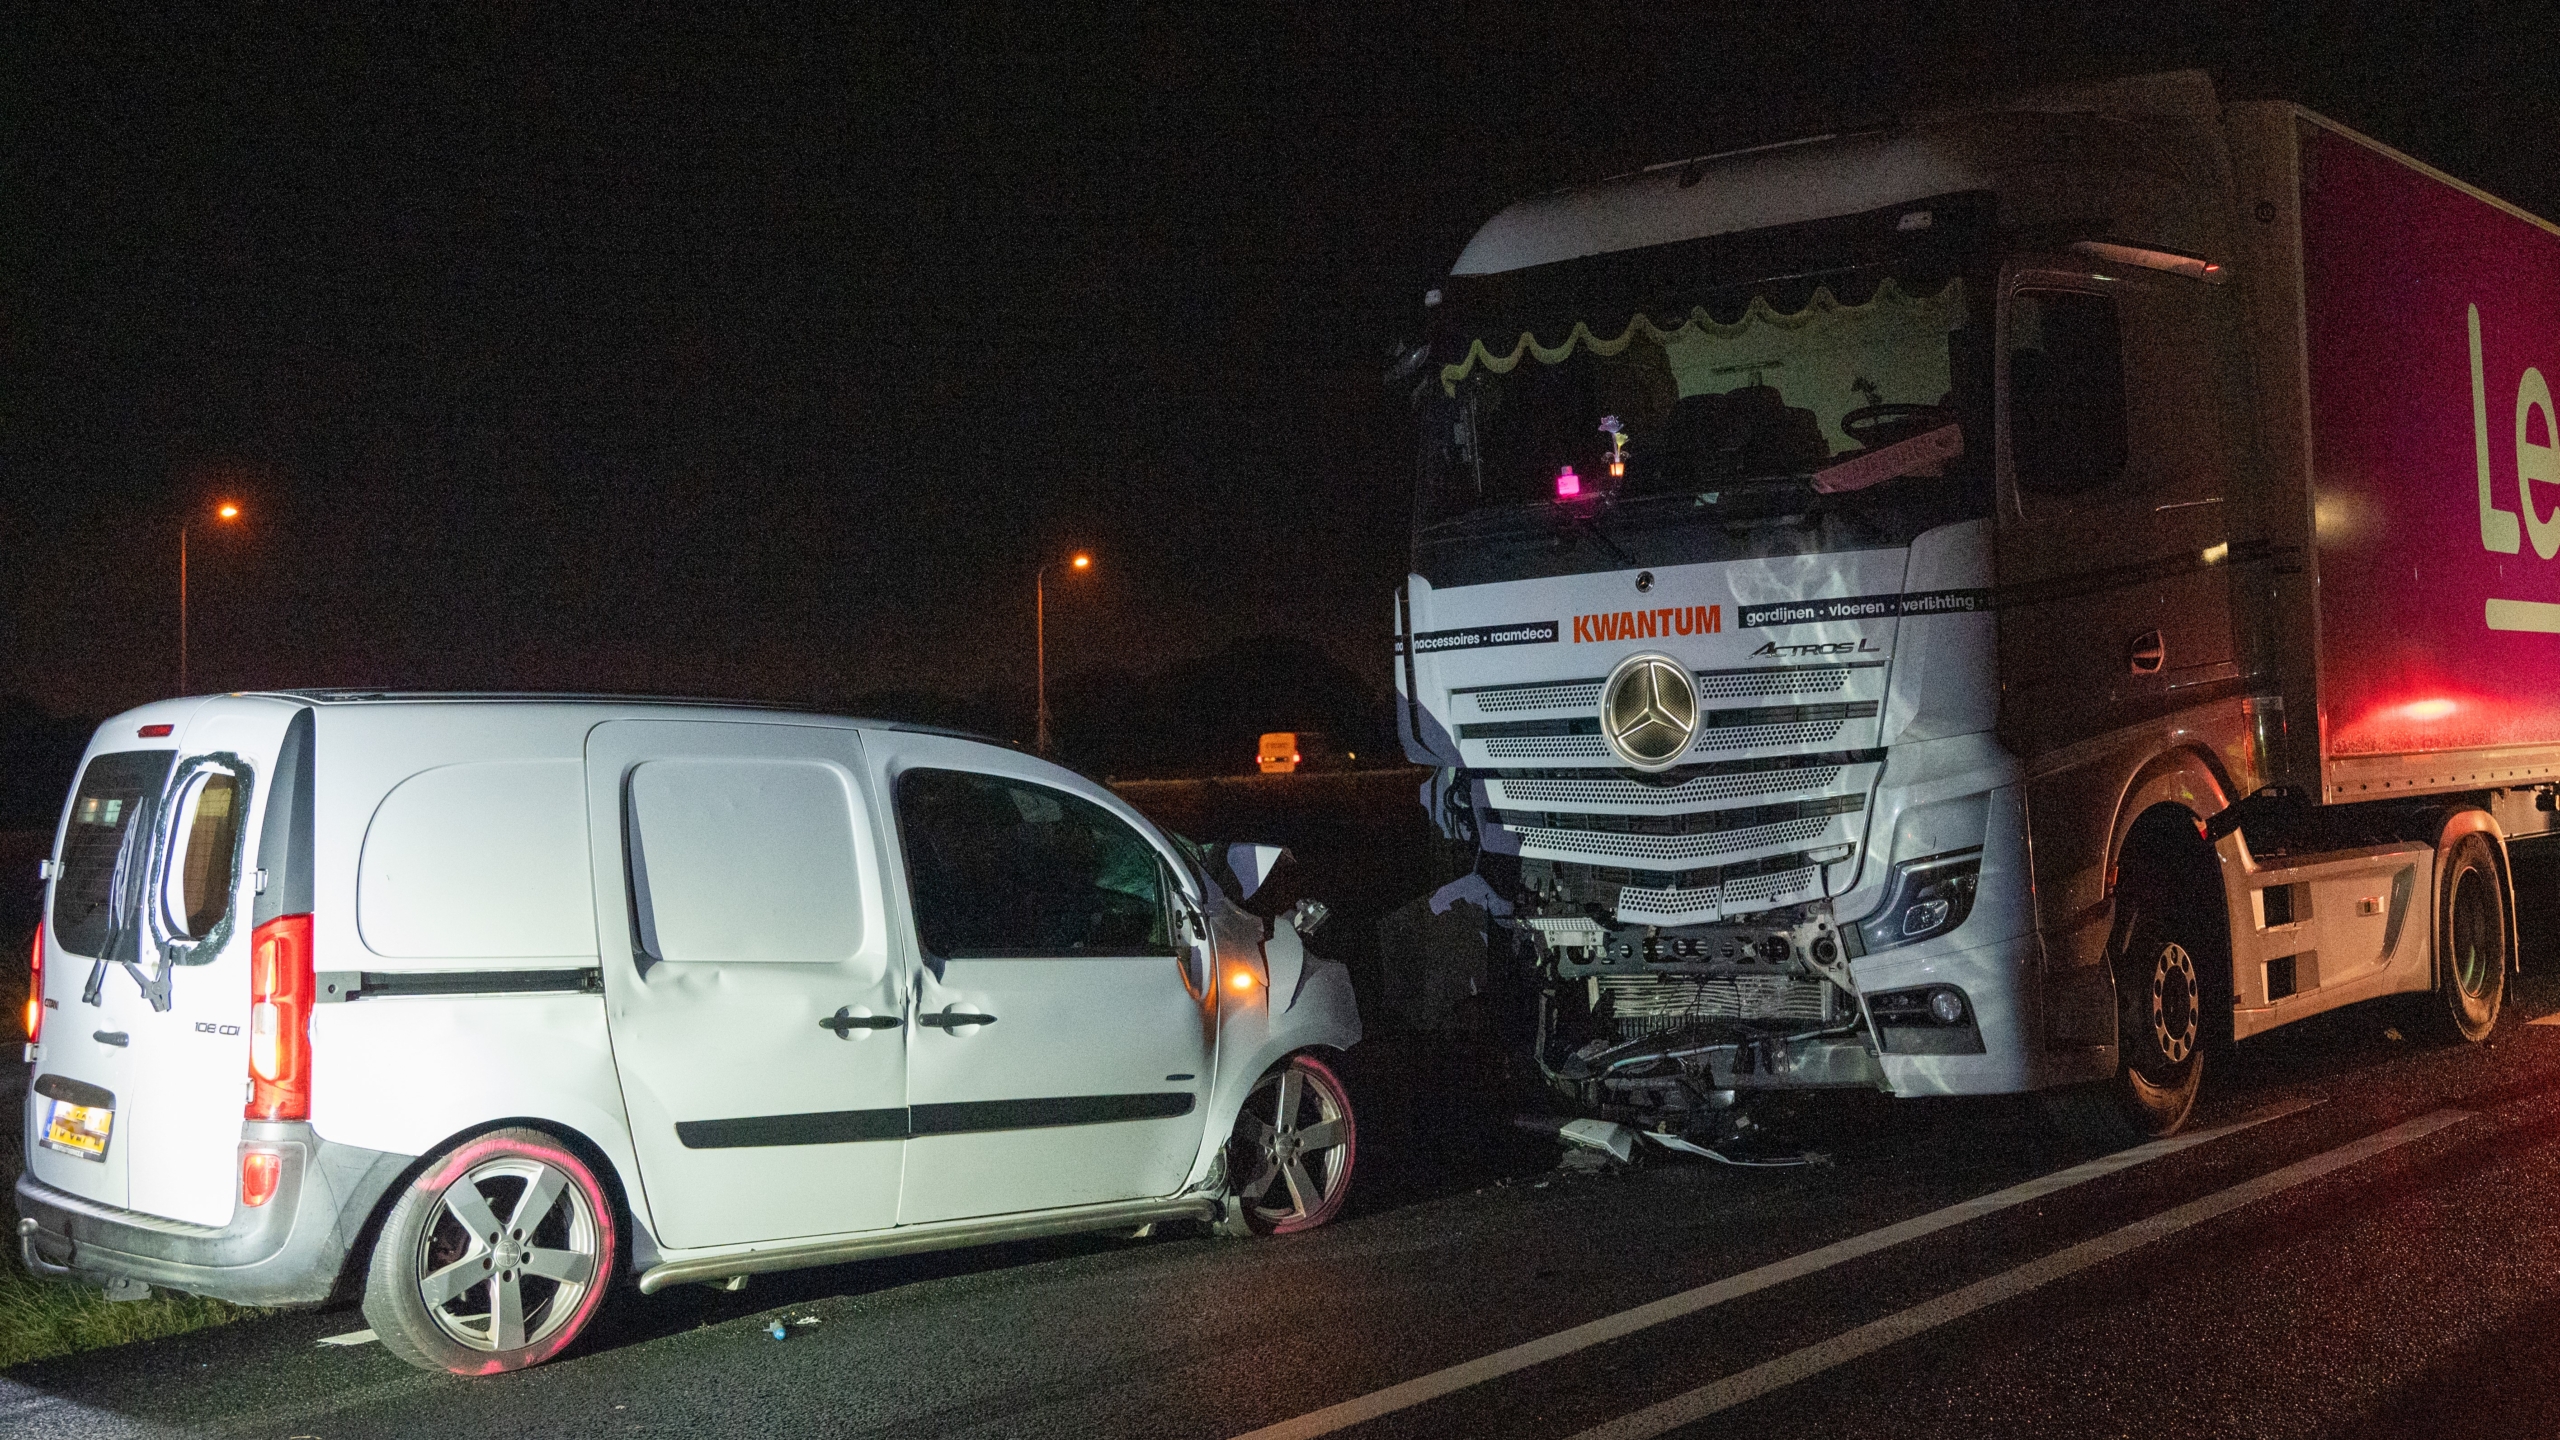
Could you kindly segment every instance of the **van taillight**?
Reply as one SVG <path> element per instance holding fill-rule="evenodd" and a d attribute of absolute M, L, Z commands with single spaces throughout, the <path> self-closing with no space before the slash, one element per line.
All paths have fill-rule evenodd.
<path fill-rule="evenodd" d="M 310 1106 L 310 1058 L 309 1019 L 314 987 L 311 915 L 279 916 L 257 927 L 252 935 L 250 1057 L 251 1095 L 244 1114 L 254 1120 L 307 1120 Z"/>
<path fill-rule="evenodd" d="M 44 981 L 44 928 L 40 922 L 35 932 L 30 961 L 30 984 L 25 1016 L 25 1025 L 28 1041 L 32 1043 L 40 1041 L 43 1019 Z"/>

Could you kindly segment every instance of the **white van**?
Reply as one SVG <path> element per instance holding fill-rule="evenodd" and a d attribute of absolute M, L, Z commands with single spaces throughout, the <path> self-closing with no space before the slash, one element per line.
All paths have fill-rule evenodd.
<path fill-rule="evenodd" d="M 689 702 L 312 691 L 170 700 L 116 717 L 93 738 L 51 851 L 31 1022 L 26 1171 L 16 1185 L 22 1255 L 32 1272 L 136 1293 L 147 1284 L 264 1305 L 318 1304 L 357 1288 L 386 1347 L 425 1367 L 484 1374 L 539 1363 L 575 1340 L 619 1277 L 641 1288 L 1020 1237 L 1195 1220 L 1279 1233 L 1318 1225 L 1341 1209 L 1356 1153 L 1351 1101 L 1327 1059 L 1360 1038 L 1345 969 L 1305 954 L 1264 846 L 1208 852 L 1170 837 L 1083 777 L 988 741 L 915 727 Z"/>

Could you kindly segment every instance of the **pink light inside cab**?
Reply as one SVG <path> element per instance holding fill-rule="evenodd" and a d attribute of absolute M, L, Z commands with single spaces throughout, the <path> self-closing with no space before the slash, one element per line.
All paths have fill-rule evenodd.
<path fill-rule="evenodd" d="M 1560 500 L 1578 498 L 1582 493 L 1582 484 L 1581 479 L 1571 465 L 1567 464 L 1560 469 L 1554 480 L 1556 498 Z"/>

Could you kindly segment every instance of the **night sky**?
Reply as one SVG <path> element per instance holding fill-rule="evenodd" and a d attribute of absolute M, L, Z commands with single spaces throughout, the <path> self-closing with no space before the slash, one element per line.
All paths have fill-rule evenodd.
<path fill-rule="evenodd" d="M 728 7 L 699 25 L 473 6 L 468 21 L 321 28 L 176 11 L 111 25 L 74 6 L 10 22 L 0 223 L 0 687 L 60 714 L 100 715 L 174 690 L 177 517 L 236 497 L 246 521 L 193 542 L 193 689 L 339 684 L 720 694 L 832 705 L 899 688 L 963 695 L 1028 680 L 1033 566 L 1088 545 L 1098 570 L 1052 589 L 1052 666 L 1146 671 L 1265 631 L 1299 634 L 1385 687 L 1391 592 L 1405 566 L 1409 448 L 1382 367 L 1472 228 L 1509 198 L 1641 164 L 1877 119 L 1944 97 L 2189 64 L 2211 66 L 2229 96 L 2290 95 L 2545 215 L 2560 215 L 2560 67 L 2549 7 L 2155 5 L 1233 7 L 1143 19 L 1123 7 L 859 11 L 855 29 Z"/>

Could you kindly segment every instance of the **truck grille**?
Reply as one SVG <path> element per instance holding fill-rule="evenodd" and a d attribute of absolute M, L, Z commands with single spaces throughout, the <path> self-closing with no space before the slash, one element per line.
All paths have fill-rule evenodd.
<path fill-rule="evenodd" d="M 1841 767 L 1833 765 L 1703 777 L 1668 786 L 1649 786 L 1626 780 L 1564 778 L 1500 779 L 1498 801 L 1506 803 L 1535 803 L 1566 809 L 1603 805 L 1683 809 L 1713 801 L 1823 791 L 1833 786 Z"/>
<path fill-rule="evenodd" d="M 1696 672 L 1695 680 L 1701 700 L 1836 695 L 1848 692 L 1854 671 L 1881 667 L 1873 661 L 1862 665 L 1775 667 L 1749 670 Z M 1472 696 L 1476 713 L 1487 714 L 1556 709 L 1578 709 L 1597 705 L 1604 680 L 1594 679 L 1487 687 L 1456 692 Z"/>
<path fill-rule="evenodd" d="M 1671 1031 L 1702 1021 L 1770 1021 L 1818 1025 L 1836 1018 L 1832 987 L 1820 980 L 1775 976 L 1711 977 L 1636 975 L 1605 975 L 1597 978 L 1602 1003 L 1624 1038 Z"/>
<path fill-rule="evenodd" d="M 1773 824 L 1704 834 L 1682 835 L 1653 835 L 1580 830 L 1531 829 L 1520 832 L 1523 844 L 1553 854 L 1657 862 L 1691 862 L 1727 856 L 1775 845 L 1804 842 L 1822 834 L 1831 824 L 1829 815 L 1796 819 Z"/>

